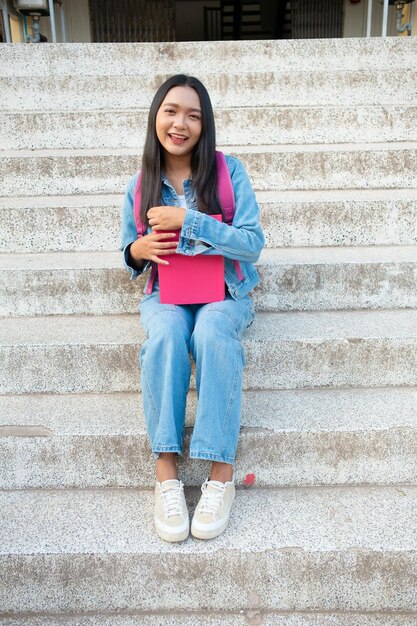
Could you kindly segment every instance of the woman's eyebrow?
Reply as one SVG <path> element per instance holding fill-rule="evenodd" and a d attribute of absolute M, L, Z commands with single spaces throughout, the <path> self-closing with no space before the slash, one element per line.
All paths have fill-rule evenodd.
<path fill-rule="evenodd" d="M 180 105 L 173 103 L 166 102 L 162 105 L 165 106 L 170 106 L 174 107 L 179 108 Z M 197 108 L 190 108 L 189 111 L 193 111 L 201 113 L 201 109 Z"/>

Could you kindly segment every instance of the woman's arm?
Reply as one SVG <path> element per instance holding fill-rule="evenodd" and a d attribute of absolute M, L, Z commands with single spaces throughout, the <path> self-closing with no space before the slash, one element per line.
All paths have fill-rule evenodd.
<path fill-rule="evenodd" d="M 133 207 L 133 196 L 138 174 L 135 174 L 130 180 L 126 188 L 123 205 L 121 219 L 120 248 L 123 255 L 123 260 L 125 268 L 130 272 L 130 278 L 135 279 L 141 274 L 149 268 L 150 264 L 134 259 L 130 252 L 131 245 L 138 239 L 137 234 L 137 230 L 134 218 Z"/>
<path fill-rule="evenodd" d="M 200 253 L 207 254 L 219 254 L 232 259 L 245 262 L 255 262 L 259 257 L 264 244 L 264 238 L 259 220 L 259 208 L 249 178 L 243 165 L 238 159 L 228 156 L 228 164 L 234 190 L 236 207 L 233 222 L 231 226 L 214 219 L 210 216 L 187 208 L 181 232 L 177 252 L 192 256 Z"/>
<path fill-rule="evenodd" d="M 153 232 L 138 238 L 133 209 L 133 200 L 135 187 L 137 178 L 137 173 L 130 181 L 126 190 L 122 214 L 121 229 L 121 243 L 120 248 L 123 253 L 123 257 L 125 268 L 131 272 L 131 279 L 134 279 L 148 269 L 151 261 L 158 263 L 167 264 L 167 262 L 159 257 L 174 253 L 177 247 L 177 243 L 171 239 L 176 235 L 170 232 L 166 232 L 158 234 Z"/>

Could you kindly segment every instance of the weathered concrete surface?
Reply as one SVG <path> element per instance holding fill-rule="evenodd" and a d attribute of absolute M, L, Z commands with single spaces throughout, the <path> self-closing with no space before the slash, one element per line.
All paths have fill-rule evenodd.
<path fill-rule="evenodd" d="M 259 310 L 271 311 L 294 310 L 322 310 L 413 307 L 417 306 L 417 294 L 413 295 L 413 287 L 417 282 L 417 265 L 411 259 L 417 260 L 417 247 L 371 248 L 362 247 L 313 249 L 309 248 L 290 248 L 282 250 L 266 250 L 258 264 L 261 279 L 259 287 L 255 292 L 255 301 Z"/>
<path fill-rule="evenodd" d="M 344 615 L 339 613 L 319 613 L 314 611 L 303 613 L 279 613 L 264 610 L 260 608 L 243 610 L 235 613 L 224 611 L 207 613 L 203 616 L 196 612 L 168 611 L 164 613 L 157 612 L 151 615 L 141 612 L 135 615 L 130 614 L 125 616 L 118 614 L 87 616 L 76 615 L 72 616 L 37 617 L 23 618 L 0 618 L 0 625 L 5 626 L 416 626 L 417 618 L 414 614 L 392 615 L 375 612 L 368 614 L 350 612 Z"/>
<path fill-rule="evenodd" d="M 266 429 L 273 431 L 304 433 L 314 432 L 333 433 L 393 430 L 401 428 L 412 429 L 417 423 L 417 387 L 412 387 L 376 388 L 323 389 L 247 391 L 243 394 L 241 427 L 261 430 Z M 69 436 L 73 434 L 101 436 L 122 434 L 128 436 L 135 436 L 143 431 L 144 423 L 141 395 L 137 393 L 115 393 L 111 394 L 69 394 L 53 395 L 45 394 L 0 395 L 0 428 L 10 425 L 19 424 L 28 428 L 41 426 L 58 436 Z M 196 393 L 189 391 L 186 419 L 186 427 L 193 426 L 196 403 Z"/>
<path fill-rule="evenodd" d="M 296 191 L 278 192 L 258 192 L 257 197 L 261 207 L 261 215 L 267 247 L 388 245 L 415 245 L 417 241 L 417 190 L 363 190 Z"/>
<path fill-rule="evenodd" d="M 258 67 L 257 71 L 241 73 L 234 71 L 229 74 L 200 72 L 199 77 L 208 89 L 213 107 L 235 107 L 238 99 L 240 105 L 245 107 L 296 106 L 314 106 L 397 105 L 400 100 L 406 105 L 416 105 L 416 92 L 417 72 L 410 69 L 403 73 L 396 69 L 337 71 L 308 70 L 280 72 L 274 71 L 266 72 Z M 85 76 L 42 76 L 37 79 L 37 91 L 30 89 L 33 78 L 12 77 L 0 78 L 0 89 L 2 93 L 2 108 L 6 111 L 53 111 L 59 109 L 66 112 L 77 111 L 112 110 L 148 108 L 157 89 L 171 73 L 163 73 L 144 77 L 123 75 Z"/>
<path fill-rule="evenodd" d="M 417 191 L 413 189 L 389 190 L 352 190 L 265 192 L 258 192 L 257 196 L 261 211 L 261 219 L 268 248 L 279 247 L 373 245 L 415 245 L 417 241 Z M 61 251 L 84 251 L 115 250 L 119 245 L 120 216 L 123 199 L 122 194 L 108 195 L 76 196 L 14 197 L 0 198 L 0 213 L 2 221 L 2 236 L 0 242 L 0 251 L 9 253 Z M 48 237 L 43 236 L 47 230 Z"/>
<path fill-rule="evenodd" d="M 302 146 L 259 146 L 231 147 L 229 152 L 241 159 L 248 170 L 255 190 L 279 190 L 387 188 L 414 189 L 417 164 L 417 144 L 411 144 L 331 145 L 324 149 L 321 145 Z M 110 153 L 104 150 L 63 152 L 55 151 L 39 151 L 38 155 L 27 152 L 0 157 L 4 176 L 0 186 L 0 194 L 4 196 L 29 195 L 50 195 L 80 193 L 94 194 L 101 193 L 122 193 L 129 179 L 139 166 L 139 151 L 115 149 Z"/>
<path fill-rule="evenodd" d="M 0 240 L 0 249 L 2 253 L 59 251 L 116 250 L 119 244 L 121 208 L 123 204 L 123 195 L 86 196 L 78 195 L 73 196 L 17 197 L 0 198 L 0 214 L 2 222 L 2 236 Z M 48 238 L 44 237 L 48 231 Z"/>
<path fill-rule="evenodd" d="M 255 431 L 243 429 L 240 435 L 235 473 L 235 480 L 241 485 L 247 474 L 255 473 L 258 486 L 276 487 L 281 486 L 378 484 L 417 483 L 416 455 L 417 451 L 417 429 L 400 427 L 396 430 L 335 433 L 286 433 L 263 430 Z M 139 435 L 73 436 L 3 436 L 0 431 L 0 450 L 4 464 L 0 473 L 0 487 L 6 489 L 92 487 L 150 487 L 154 485 L 155 467 L 146 432 Z M 209 473 L 209 462 L 188 460 L 189 434 L 184 447 L 185 460 L 179 464 L 181 477 L 187 485 L 200 486 Z M 8 428 L 10 433 L 20 430 Z"/>
<path fill-rule="evenodd" d="M 253 295 L 257 311 L 322 310 L 384 308 L 413 308 L 417 307 L 417 247 L 386 247 L 376 248 L 298 248 L 275 250 L 264 250 L 258 263 L 261 283 Z M 132 282 L 123 267 L 120 252 L 97 252 L 93 253 L 71 253 L 0 255 L 0 316 L 67 314 L 119 314 L 136 312 L 147 276 Z"/>
<path fill-rule="evenodd" d="M 244 373 L 244 389 L 289 389 L 311 387 L 380 386 L 417 385 L 417 311 L 411 310 L 381 311 L 259 314 L 244 340 L 247 366 Z M 58 317 L 12 318 L 4 319 L 0 327 L 0 353 L 3 376 L 0 385 L 0 393 L 53 393 L 137 391 L 139 382 L 137 361 L 139 345 L 143 338 L 136 315 L 120 316 L 101 316 L 99 325 L 94 317 Z"/>
<path fill-rule="evenodd" d="M 296 107 L 258 107 L 219 109 L 215 112 L 217 142 L 222 145 L 291 144 L 352 143 L 402 141 L 417 141 L 417 106 L 375 106 L 347 107 L 314 106 Z M 40 112 L 12 112 L 0 114 L 0 125 L 2 129 L 2 142 L 0 150 L 53 149 L 142 148 L 145 138 L 148 110 L 128 111 Z"/>
<path fill-rule="evenodd" d="M 417 484 L 417 392 L 415 388 L 370 389 L 245 392 L 235 478 L 240 485 L 248 473 L 255 473 L 257 486 L 285 486 L 331 484 L 389 484 L 402 483 Z M 154 487 L 154 464 L 148 441 L 140 394 L 115 394 L 74 396 L 0 396 L 0 489 L 19 489 L 31 487 Z M 195 393 L 191 392 L 188 404 L 185 455 L 180 461 L 180 474 L 186 485 L 200 485 L 207 475 L 209 463 L 188 459 L 188 447 L 196 406 Z"/>
<path fill-rule="evenodd" d="M 0 45 L 0 76 L 97 75 L 136 75 L 148 77 L 152 72 L 194 73 L 197 65 L 218 73 L 219 65 L 227 74 L 236 71 L 259 71 L 260 66 L 268 71 L 309 70 L 359 69 L 368 70 L 371 63 L 373 69 L 415 69 L 414 57 L 417 46 L 413 38 L 392 37 L 368 39 L 358 38 L 311 40 L 202 42 L 94 44 L 51 44 L 30 49 L 19 45 Z"/>
<path fill-rule="evenodd" d="M 417 555 L 416 488 L 405 487 L 320 488 L 261 491 L 238 491 L 230 524 L 226 532 L 214 541 L 204 542 L 190 539 L 181 544 L 167 545 L 155 536 L 152 526 L 153 494 L 133 490 L 5 493 L 0 495 L 2 523 L 0 529 L 3 581 L 0 604 L 4 612 L 143 610 L 195 610 L 203 607 L 207 610 L 234 609 L 375 611 L 417 611 L 417 598 L 415 594 L 415 572 Z M 182 594 L 172 592 L 176 576 L 181 578 Z M 186 494 L 193 507 L 198 494 Z"/>

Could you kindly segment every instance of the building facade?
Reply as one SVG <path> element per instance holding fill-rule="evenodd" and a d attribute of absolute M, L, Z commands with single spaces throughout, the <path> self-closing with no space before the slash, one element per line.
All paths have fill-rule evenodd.
<path fill-rule="evenodd" d="M 57 0 L 53 2 L 56 33 L 55 38 L 51 26 L 51 18 L 44 15 L 37 18 L 42 41 L 79 42 L 191 41 L 239 39 L 290 39 L 363 37 L 367 35 L 378 36 L 382 34 L 384 5 L 377 0 L 262 0 L 258 2 L 229 0 L 139 0 L 133 3 L 128 0 Z M 2 0 L 1 41 L 7 41 L 6 21 L 8 20 L 10 42 L 23 43 L 33 36 L 34 18 L 30 15 L 24 15 L 17 10 L 18 6 L 35 5 L 40 6 L 42 2 L 23 3 L 15 0 Z M 414 1 L 404 5 L 400 13 L 395 5 L 389 5 L 386 32 L 389 36 L 417 34 Z M 406 23 L 411 23 L 411 28 L 398 33 L 397 26 L 403 28 Z"/>

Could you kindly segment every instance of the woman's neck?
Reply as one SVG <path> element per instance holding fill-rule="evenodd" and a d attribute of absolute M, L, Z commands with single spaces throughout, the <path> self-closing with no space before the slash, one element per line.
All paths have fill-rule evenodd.
<path fill-rule="evenodd" d="M 188 179 L 191 175 L 191 158 L 188 154 L 183 157 L 172 157 L 172 155 L 165 155 L 164 162 L 164 172 L 166 176 L 169 180 L 173 179 L 182 181 Z"/>

